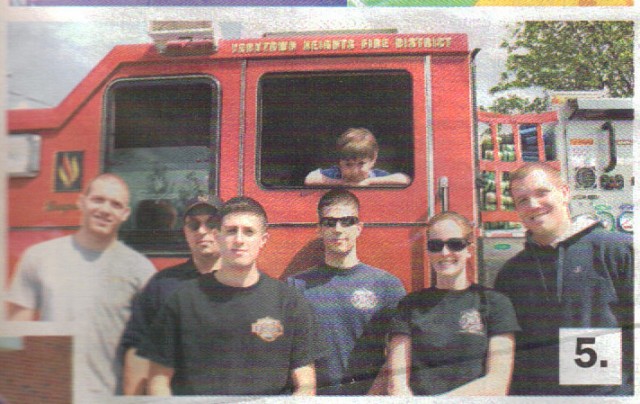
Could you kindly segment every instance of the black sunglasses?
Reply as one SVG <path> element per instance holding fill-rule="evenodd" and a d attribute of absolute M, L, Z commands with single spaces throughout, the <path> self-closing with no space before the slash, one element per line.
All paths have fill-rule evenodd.
<path fill-rule="evenodd" d="M 198 220 L 192 220 L 185 223 L 185 226 L 192 231 L 196 231 L 199 230 L 202 225 L 204 225 L 208 232 L 216 228 L 216 221 L 212 219 L 209 219 L 203 222 L 202 222 Z"/>
<path fill-rule="evenodd" d="M 451 238 L 447 240 L 435 239 L 431 239 L 427 241 L 427 247 L 428 251 L 434 253 L 441 252 L 446 244 L 450 251 L 457 252 L 462 250 L 467 247 L 471 243 L 467 240 L 462 238 Z"/>
<path fill-rule="evenodd" d="M 333 217 L 324 217 L 320 219 L 320 225 L 327 227 L 335 227 L 338 222 L 344 227 L 349 227 L 354 225 L 359 222 L 359 218 L 354 216 L 346 216 L 344 217 L 335 218 Z"/>

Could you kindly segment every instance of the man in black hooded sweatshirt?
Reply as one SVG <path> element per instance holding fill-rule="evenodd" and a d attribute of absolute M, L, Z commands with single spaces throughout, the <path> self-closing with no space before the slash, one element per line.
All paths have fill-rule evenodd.
<path fill-rule="evenodd" d="M 562 180 L 559 171 L 542 163 L 529 163 L 510 173 L 511 191 L 517 212 L 528 232 L 524 250 L 508 261 L 501 270 L 496 280 L 495 288 L 510 297 L 523 332 L 516 334 L 516 356 L 511 394 L 522 395 L 633 395 L 633 247 L 631 235 L 607 231 L 596 221 L 572 222 L 569 211 L 569 188 Z M 590 385 L 559 385 L 559 332 L 560 328 L 622 328 L 622 384 L 614 386 Z M 576 359 L 586 360 L 586 355 L 575 354 Z M 584 345 L 592 349 L 596 345 Z"/>

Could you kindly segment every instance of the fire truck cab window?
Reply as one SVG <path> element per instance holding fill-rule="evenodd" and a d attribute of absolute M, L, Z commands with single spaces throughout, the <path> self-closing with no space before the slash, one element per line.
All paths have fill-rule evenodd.
<path fill-rule="evenodd" d="M 306 176 L 316 169 L 329 169 L 338 170 L 339 157 L 336 151 L 336 142 L 339 136 L 349 128 L 365 128 L 375 136 L 379 149 L 374 168 L 393 174 L 398 173 L 404 174 L 409 182 L 414 172 L 412 88 L 412 76 L 406 71 L 351 71 L 345 72 L 297 73 L 272 73 L 262 76 L 259 85 L 260 118 L 259 122 L 258 181 L 265 188 L 299 188 L 304 186 Z M 407 185 L 384 185 L 395 187 Z"/>
<path fill-rule="evenodd" d="M 117 82 L 110 87 L 107 94 L 107 140 L 105 170 L 122 176 L 130 186 L 132 211 L 129 220 L 123 225 L 121 233 L 126 242 L 145 251 L 171 251 L 186 250 L 181 229 L 181 220 L 186 200 L 200 194 L 208 194 L 210 189 L 215 189 L 217 166 L 217 144 L 218 88 L 210 78 L 197 77 L 193 78 L 182 78 L 127 80 Z"/>

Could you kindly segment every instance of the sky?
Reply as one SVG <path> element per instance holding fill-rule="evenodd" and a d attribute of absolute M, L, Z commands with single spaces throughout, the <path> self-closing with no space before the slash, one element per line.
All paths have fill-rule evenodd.
<path fill-rule="evenodd" d="M 558 8 L 550 15 L 549 8 L 405 8 L 298 8 L 275 7 L 260 8 L 238 7 L 204 8 L 141 8 L 58 7 L 54 8 L 7 8 L 5 73 L 8 96 L 6 106 L 11 109 L 51 107 L 57 105 L 108 52 L 114 45 L 130 43 L 148 43 L 147 26 L 149 21 L 155 19 L 212 19 L 221 35 L 227 39 L 259 37 L 266 32 L 285 31 L 397 28 L 400 33 L 468 33 L 469 49 L 480 48 L 477 58 L 477 99 L 479 105 L 490 105 L 493 97 L 488 90 L 498 82 L 506 57 L 506 51 L 498 45 L 510 35 L 510 28 L 515 22 L 527 19 L 542 19 L 552 17 L 557 19 L 602 18 L 624 18 L 624 14 L 612 9 L 590 9 L 588 14 L 583 10 Z"/>

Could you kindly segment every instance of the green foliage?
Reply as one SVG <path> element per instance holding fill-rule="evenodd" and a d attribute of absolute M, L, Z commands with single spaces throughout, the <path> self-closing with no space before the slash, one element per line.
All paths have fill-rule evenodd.
<path fill-rule="evenodd" d="M 612 97 L 632 97 L 634 84 L 633 65 L 633 21 L 529 21 L 515 24 L 511 36 L 500 45 L 508 51 L 506 71 L 502 73 L 499 83 L 491 89 L 491 93 L 520 88 L 539 87 L 550 90 L 565 91 L 579 91 L 608 89 Z M 517 102 L 507 100 L 505 105 Z"/>
<path fill-rule="evenodd" d="M 532 100 L 532 99 L 522 97 L 512 94 L 494 100 L 493 104 L 489 108 L 480 107 L 481 110 L 495 113 L 511 115 L 515 114 L 532 113 L 541 113 L 549 110 L 550 105 L 550 101 L 548 97 L 537 97 Z"/>

